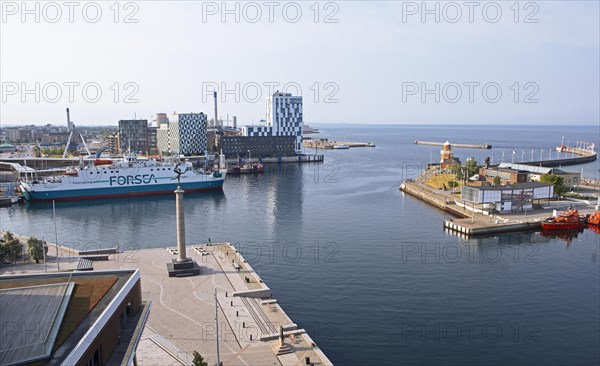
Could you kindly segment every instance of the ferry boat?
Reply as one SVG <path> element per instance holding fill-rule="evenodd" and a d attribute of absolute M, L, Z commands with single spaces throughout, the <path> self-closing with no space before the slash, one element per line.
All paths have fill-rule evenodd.
<path fill-rule="evenodd" d="M 226 176 L 226 171 L 223 167 L 225 157 L 221 156 L 221 167 L 213 170 L 196 168 L 188 161 L 178 162 L 174 160 L 162 162 L 154 159 L 138 159 L 134 153 L 128 153 L 124 158 L 114 160 L 110 165 L 98 164 L 85 166 L 81 159 L 79 167 L 68 171 L 65 175 L 38 180 L 35 176 L 28 177 L 20 182 L 20 188 L 25 199 L 29 201 L 72 200 L 100 199 L 104 198 L 127 197 L 142 195 L 156 195 L 172 193 L 177 187 L 175 168 L 179 167 L 181 187 L 186 193 L 221 190 Z"/>
<path fill-rule="evenodd" d="M 582 220 L 577 209 L 570 209 L 560 213 L 557 217 L 548 219 L 540 223 L 543 230 L 557 230 L 578 229 L 584 227 L 584 220 Z"/>

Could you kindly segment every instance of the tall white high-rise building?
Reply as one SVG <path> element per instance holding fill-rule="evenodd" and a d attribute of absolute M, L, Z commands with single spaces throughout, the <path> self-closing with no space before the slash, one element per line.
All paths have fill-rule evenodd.
<path fill-rule="evenodd" d="M 277 91 L 271 96 L 267 98 L 266 118 L 266 125 L 260 126 L 247 126 L 242 129 L 245 136 L 293 136 L 296 138 L 295 153 L 302 153 L 303 113 L 303 102 L 301 96 L 294 96 L 290 93 L 284 93 Z"/>
<path fill-rule="evenodd" d="M 266 125 L 272 127 L 274 136 L 296 136 L 296 152 L 300 154 L 302 146 L 303 112 L 303 102 L 301 96 L 294 96 L 290 93 L 275 92 L 273 95 L 267 98 L 267 120 Z"/>

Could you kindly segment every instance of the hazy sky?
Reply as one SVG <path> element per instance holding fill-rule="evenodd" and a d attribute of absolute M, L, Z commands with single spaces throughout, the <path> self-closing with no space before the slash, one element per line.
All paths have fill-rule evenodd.
<path fill-rule="evenodd" d="M 238 124 L 254 123 L 265 117 L 265 97 L 274 89 L 303 93 L 305 123 L 355 123 L 598 124 L 600 112 L 599 1 L 579 1 L 495 2 L 427 2 L 425 10 L 421 1 L 252 2 L 148 1 L 118 2 L 29 2 L 26 9 L 18 2 L 1 1 L 0 41 L 2 96 L 0 122 L 4 124 L 64 122 L 64 108 L 70 107 L 73 120 L 79 124 L 116 124 L 119 119 L 147 118 L 158 112 L 204 112 L 213 117 L 212 87 L 230 91 L 219 99 L 219 117 L 238 115 Z"/>

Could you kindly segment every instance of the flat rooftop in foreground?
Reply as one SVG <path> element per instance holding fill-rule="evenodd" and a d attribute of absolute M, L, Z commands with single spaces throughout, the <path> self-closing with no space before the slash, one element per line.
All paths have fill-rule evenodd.
<path fill-rule="evenodd" d="M 14 275 L 10 276 L 0 276 L 0 365 L 44 364 L 58 365 L 83 355 L 98 333 L 89 334 L 91 328 L 103 329 L 103 322 L 123 295 L 130 292 L 133 284 L 139 280 L 139 272 L 131 270 L 118 270 L 120 271 L 82 272 Z"/>

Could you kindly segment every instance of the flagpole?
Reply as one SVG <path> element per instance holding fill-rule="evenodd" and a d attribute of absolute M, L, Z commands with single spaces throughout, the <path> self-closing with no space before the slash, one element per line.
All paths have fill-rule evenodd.
<path fill-rule="evenodd" d="M 220 358 L 219 343 L 219 334 L 218 313 L 218 305 L 217 294 L 217 290 L 215 287 L 214 297 L 215 295 L 215 312 L 216 332 L 216 344 L 217 362 L 217 366 L 221 366 Z"/>

